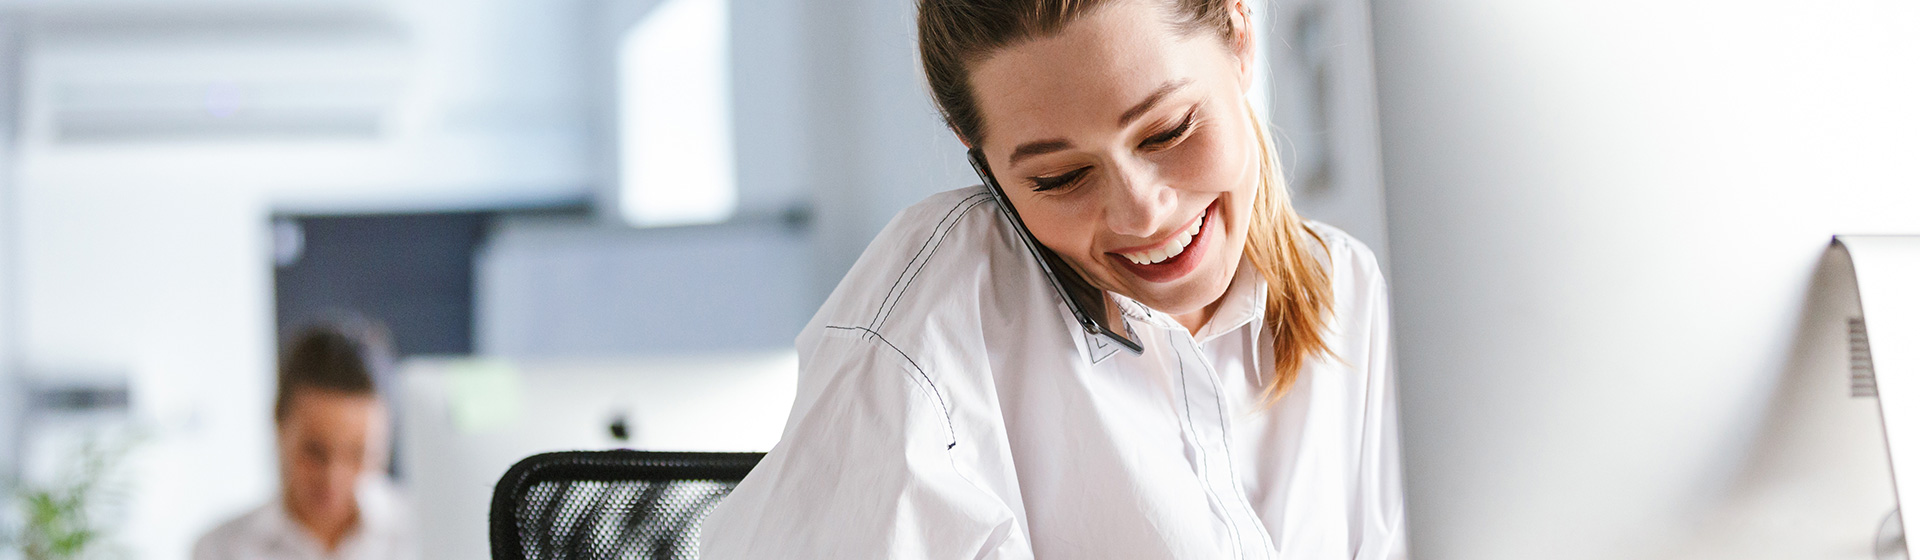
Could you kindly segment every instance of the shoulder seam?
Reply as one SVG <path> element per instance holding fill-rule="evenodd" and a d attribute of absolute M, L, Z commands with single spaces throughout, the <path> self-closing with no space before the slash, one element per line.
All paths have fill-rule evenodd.
<path fill-rule="evenodd" d="M 931 393 L 940 407 L 945 425 L 949 434 L 949 442 L 946 448 L 950 450 L 957 445 L 957 433 L 953 427 L 951 411 L 942 395 L 928 374 L 913 359 L 897 346 L 874 330 L 864 327 L 852 326 L 824 325 L 826 329 L 855 331 L 863 333 L 868 338 L 878 340 L 908 363 L 915 371 Z"/>
<path fill-rule="evenodd" d="M 888 308 L 888 304 L 895 299 L 895 291 L 902 289 L 900 284 L 922 259 L 927 256 L 930 246 L 934 244 L 935 239 L 947 225 L 949 220 L 972 200 L 985 193 L 974 193 L 962 198 L 959 202 L 949 209 L 910 260 L 907 266 L 901 270 L 895 281 L 889 288 L 881 304 L 876 310 L 873 318 L 868 324 L 867 328 L 871 329 L 877 326 L 881 319 L 881 314 Z"/>
<path fill-rule="evenodd" d="M 897 292 L 890 288 L 889 298 L 883 301 L 874 321 L 870 323 L 868 328 L 876 332 L 882 328 L 907 291 L 917 279 L 919 274 L 938 251 L 945 238 L 968 212 L 991 199 L 988 193 L 976 193 L 963 199 L 951 209 L 923 244 L 921 250 L 901 273 L 906 283 L 901 284 L 900 279 L 896 279 Z"/>

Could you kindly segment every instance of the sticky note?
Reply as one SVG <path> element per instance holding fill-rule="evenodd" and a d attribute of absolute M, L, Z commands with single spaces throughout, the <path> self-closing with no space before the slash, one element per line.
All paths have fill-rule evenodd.
<path fill-rule="evenodd" d="M 450 412 L 454 426 L 462 433 L 480 433 L 493 432 L 511 426 L 518 421 L 522 411 L 520 373 L 514 366 L 506 361 L 493 359 L 468 359 L 449 363 L 445 370 Z"/>

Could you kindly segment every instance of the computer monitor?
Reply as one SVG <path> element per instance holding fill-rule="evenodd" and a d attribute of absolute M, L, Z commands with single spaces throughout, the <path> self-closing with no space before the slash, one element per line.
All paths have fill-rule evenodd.
<path fill-rule="evenodd" d="M 778 441 L 795 393 L 797 355 L 790 351 L 715 355 L 526 361 L 455 359 L 413 359 L 402 365 L 400 374 L 398 460 L 401 484 L 409 495 L 420 527 L 426 560 L 489 558 L 487 518 L 493 486 L 513 462 L 546 451 L 625 448 L 670 451 L 768 451 Z"/>

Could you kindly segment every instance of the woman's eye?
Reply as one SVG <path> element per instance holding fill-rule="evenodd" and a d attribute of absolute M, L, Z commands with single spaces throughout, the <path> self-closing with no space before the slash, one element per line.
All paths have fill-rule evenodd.
<path fill-rule="evenodd" d="M 1042 192 L 1072 185 L 1087 173 L 1090 168 L 1083 167 L 1059 175 L 1044 177 L 1029 177 L 1034 185 L 1034 191 Z"/>
<path fill-rule="evenodd" d="M 1149 137 L 1142 142 L 1140 146 L 1144 149 L 1152 149 L 1166 147 L 1176 142 L 1192 130 L 1194 123 L 1194 113 L 1190 110 L 1179 124 L 1172 128 Z"/>

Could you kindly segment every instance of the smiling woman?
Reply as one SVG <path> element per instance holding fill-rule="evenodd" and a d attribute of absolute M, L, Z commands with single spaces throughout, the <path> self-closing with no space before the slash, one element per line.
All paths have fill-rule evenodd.
<path fill-rule="evenodd" d="M 921 0 L 922 60 L 937 103 L 987 184 L 935 196 L 901 214 L 874 242 L 800 337 L 800 392 L 781 442 L 709 519 L 703 531 L 703 557 L 1046 558 L 1401 558 L 1405 553 L 1396 414 L 1383 282 L 1371 252 L 1340 230 L 1301 221 L 1290 209 L 1269 141 L 1250 108 L 1254 41 L 1245 0 Z"/>

